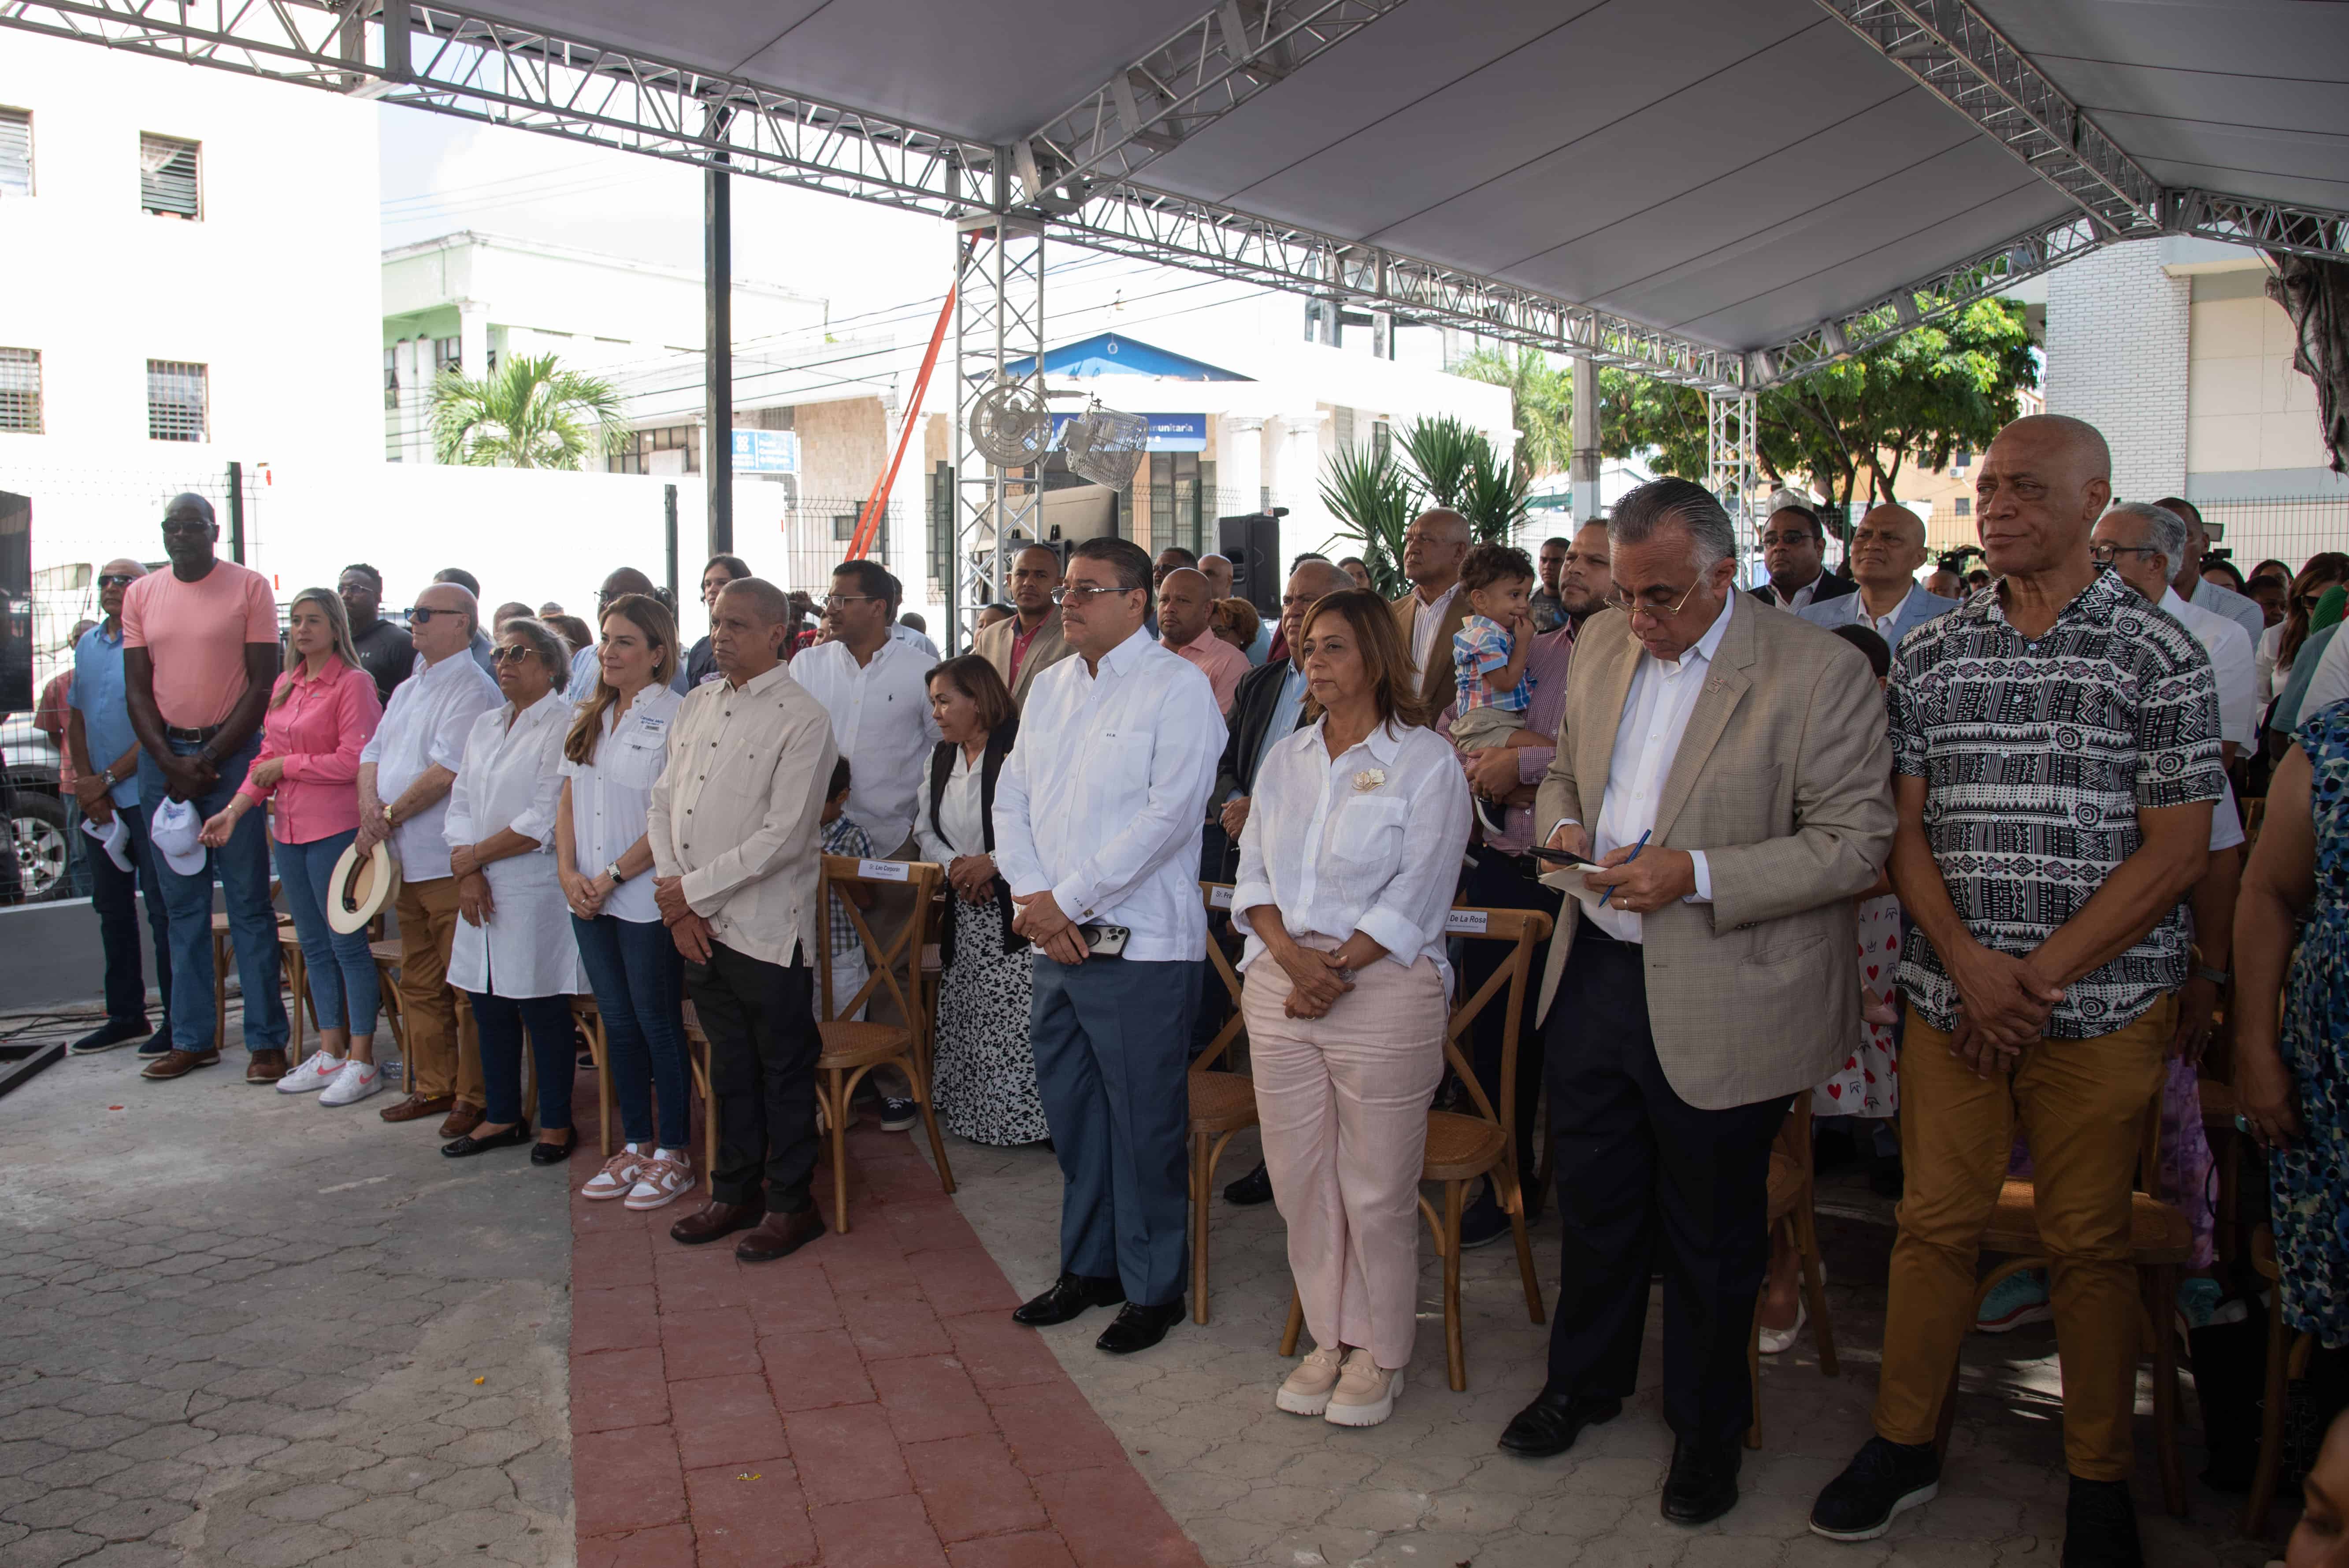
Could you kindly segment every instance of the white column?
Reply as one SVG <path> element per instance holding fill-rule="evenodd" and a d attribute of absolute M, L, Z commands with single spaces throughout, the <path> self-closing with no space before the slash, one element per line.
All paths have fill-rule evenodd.
<path fill-rule="evenodd" d="M 1596 361 L 1586 356 L 1572 358 L 1572 449 L 1570 478 L 1573 491 L 1572 516 L 1578 526 L 1601 518 L 1599 375 Z"/>
<path fill-rule="evenodd" d="M 402 462 L 429 463 L 434 460 L 429 429 L 430 401 L 429 383 L 431 373 L 431 358 L 428 339 L 402 339 L 396 346 L 395 366 L 399 384 L 396 420 Z"/>
<path fill-rule="evenodd" d="M 1227 507 L 1237 512 L 1254 512 L 1262 506 L 1265 417 L 1219 415 L 1217 436 L 1217 497 L 1210 505 L 1215 513 L 1221 516 Z"/>
<path fill-rule="evenodd" d="M 1319 498 L 1319 431 L 1331 417 L 1328 409 L 1280 415 L 1281 437 L 1275 450 L 1275 470 L 1270 480 L 1273 504 L 1290 509 L 1281 526 L 1283 567 L 1300 552 L 1319 550 L 1331 533 L 1332 521 Z"/>
<path fill-rule="evenodd" d="M 460 302 L 460 370 L 466 377 L 479 380 L 490 375 L 487 308 L 483 305 Z"/>

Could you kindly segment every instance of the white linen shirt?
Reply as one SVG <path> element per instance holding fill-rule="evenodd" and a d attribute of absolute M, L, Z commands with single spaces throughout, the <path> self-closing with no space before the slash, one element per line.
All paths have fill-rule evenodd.
<path fill-rule="evenodd" d="M 514 998 L 577 995 L 585 990 L 554 856 L 562 746 L 575 710 L 552 691 L 519 714 L 507 703 L 474 720 L 449 799 L 443 835 L 449 847 L 479 843 L 507 829 L 535 841 L 538 848 L 481 867 L 494 907 L 480 927 L 459 919 L 448 967 L 449 983 L 461 989 Z"/>
<path fill-rule="evenodd" d="M 1713 656 L 1737 607 L 1738 593 L 1731 593 L 1711 628 L 1671 665 L 1641 650 L 1619 724 L 1598 822 L 1591 837 L 1591 858 L 1601 859 L 1614 848 L 1635 844 L 1654 827 L 1662 791 Z M 1643 938 L 1642 916 L 1617 907 L 1610 900 L 1605 906 L 1586 906 L 1585 915 L 1619 940 L 1638 944 Z M 1702 851 L 1691 851 L 1697 892 L 1683 902 L 1710 903 L 1709 864 Z"/>
<path fill-rule="evenodd" d="M 2243 628 L 2227 616 L 2189 603 L 2171 588 L 2166 589 L 2159 606 L 2181 624 L 2201 643 L 2210 660 L 2217 687 L 2222 740 L 2245 749 L 2256 739 L 2259 708 L 2256 694 L 2255 655 L 2250 639 Z"/>
<path fill-rule="evenodd" d="M 1267 951 L 1247 913 L 1259 905 L 1274 904 L 1291 935 L 1313 933 L 1342 943 L 1358 930 L 1387 948 L 1387 959 L 1407 968 L 1426 956 L 1451 985 L 1446 952 L 1446 917 L 1469 837 L 1470 804 L 1464 777 L 1449 740 L 1434 729 L 1382 725 L 1334 759 L 1328 755 L 1325 719 L 1286 737 L 1275 744 L 1257 777 L 1232 900 L 1232 923 L 1248 938 L 1239 966 L 1244 970 Z"/>
<path fill-rule="evenodd" d="M 999 775 L 994 811 L 998 868 L 1017 897 L 1048 892 L 1071 921 L 1112 923 L 1131 931 L 1124 957 L 1137 962 L 1189 962 L 1205 957 L 1206 912 L 1197 882 L 1206 806 L 1227 734 L 1212 686 L 1205 675 L 1141 629 L 1101 659 L 1097 676 L 1081 655 L 1057 662 L 1036 676 L 1023 711 L 1019 738 Z"/>
<path fill-rule="evenodd" d="M 936 753 L 926 761 L 917 802 L 916 838 L 922 860 L 948 867 L 957 857 L 986 853 L 982 795 L 985 753 L 975 766 L 967 753 L 957 745 L 950 774 L 938 805 L 936 830 L 933 831 L 928 810 Z"/>
<path fill-rule="evenodd" d="M 929 703 L 926 676 L 936 662 L 909 642 L 885 640 L 861 666 L 844 642 L 824 643 L 802 651 L 788 665 L 792 676 L 823 705 L 830 719 L 835 747 L 851 763 L 851 790 L 844 812 L 867 832 L 879 854 L 893 854 L 906 840 L 914 825 L 919 783 L 929 753 L 941 738 Z"/>
<path fill-rule="evenodd" d="M 378 797 L 388 806 L 397 800 L 430 766 L 459 771 L 475 719 L 502 705 L 498 686 L 463 652 L 419 669 L 396 687 L 375 733 L 361 752 L 361 764 L 376 764 Z M 393 828 L 388 845 L 400 862 L 402 879 L 410 882 L 445 880 L 450 876 L 449 842 L 443 835 L 449 800 L 447 797 Z"/>
<path fill-rule="evenodd" d="M 570 782 L 575 873 L 593 877 L 621 858 L 647 831 L 650 794 L 666 764 L 671 725 L 684 699 L 667 686 L 652 683 L 640 691 L 616 729 L 600 733 L 593 762 L 560 761 L 559 774 Z M 649 923 L 660 919 L 649 874 L 639 874 L 614 888 L 603 904 L 603 913 L 633 923 Z"/>
<path fill-rule="evenodd" d="M 1431 603 L 1423 601 L 1414 586 L 1411 595 L 1414 608 L 1411 643 L 1411 654 L 1415 673 L 1423 673 L 1427 669 L 1436 634 L 1454 598 L 1461 591 L 1456 581 L 1453 587 Z"/>

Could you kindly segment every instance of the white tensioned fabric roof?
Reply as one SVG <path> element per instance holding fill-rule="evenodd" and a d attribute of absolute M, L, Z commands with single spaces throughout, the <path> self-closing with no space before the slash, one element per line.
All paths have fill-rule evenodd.
<path fill-rule="evenodd" d="M 1138 184 L 1448 265 L 1733 351 L 1777 346 L 1985 250 L 2084 215 L 2081 204 L 1846 22 L 1866 9 L 1941 27 L 1959 5 L 1863 6 L 1846 0 L 1413 0 L 1364 7 L 1371 19 L 1147 161 Z M 991 144 L 1015 144 L 1203 15 L 1206 0 L 1120 0 L 1087 6 L 1016 0 L 505 0 L 505 15 Z M 1978 14 L 2158 185 L 2338 212 L 2349 207 L 2349 5 L 2283 0 L 1979 0 Z"/>

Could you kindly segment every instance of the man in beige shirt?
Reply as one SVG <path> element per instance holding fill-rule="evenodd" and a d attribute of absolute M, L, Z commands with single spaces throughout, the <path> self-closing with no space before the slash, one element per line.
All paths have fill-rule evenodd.
<path fill-rule="evenodd" d="M 667 765 L 650 797 L 648 831 L 659 911 L 686 962 L 686 983 L 709 1045 L 711 1088 L 720 1139 L 709 1205 L 671 1227 L 675 1241 L 699 1245 L 747 1228 L 735 1254 L 745 1262 L 774 1261 L 796 1250 L 825 1229 L 809 1191 L 819 1150 L 814 1073 L 821 1049 L 810 961 L 821 939 L 819 817 L 837 755 L 826 710 L 783 669 L 782 650 L 792 623 L 787 597 L 769 582 L 745 577 L 726 586 L 712 609 L 712 653 L 720 678 L 693 689 L 673 719 Z"/>

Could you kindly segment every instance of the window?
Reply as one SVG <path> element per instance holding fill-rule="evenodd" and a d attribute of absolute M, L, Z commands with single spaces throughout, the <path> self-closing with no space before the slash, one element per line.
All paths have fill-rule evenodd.
<path fill-rule="evenodd" d="M 1953 506 L 1954 515 L 1959 518 L 1969 518 L 1971 514 L 1971 497 L 1960 496 L 1954 499 Z"/>
<path fill-rule="evenodd" d="M 458 336 L 432 339 L 433 359 L 436 377 L 440 373 L 450 371 L 461 371 L 461 341 Z"/>
<path fill-rule="evenodd" d="M 387 410 L 395 410 L 398 405 L 399 385 L 397 363 L 397 346 L 386 346 L 383 356 L 384 377 L 384 406 Z"/>
<path fill-rule="evenodd" d="M 699 427 L 692 423 L 630 432 L 626 445 L 607 461 L 607 471 L 637 474 L 665 474 L 701 472 Z M 662 459 L 661 453 L 677 453 L 675 457 Z"/>
<path fill-rule="evenodd" d="M 835 542 L 853 542 L 860 513 L 834 514 L 831 518 L 833 537 Z"/>
<path fill-rule="evenodd" d="M 1952 455 L 1950 465 L 1953 471 L 1962 473 L 1972 462 L 1972 453 L 1967 449 L 1959 449 Z"/>
<path fill-rule="evenodd" d="M 19 109 L 0 108 L 0 198 L 33 195 L 33 180 L 30 112 Z"/>
<path fill-rule="evenodd" d="M 146 212 L 196 221 L 201 219 L 200 191 L 200 146 L 198 142 L 143 133 L 140 139 L 141 204 Z"/>
<path fill-rule="evenodd" d="M 0 431 L 33 434 L 41 434 L 41 367 L 39 352 L 32 349 L 0 347 Z"/>
<path fill-rule="evenodd" d="M 207 440 L 207 366 L 199 364 L 150 360 L 147 363 L 150 438 L 158 440 L 200 442 Z"/>

